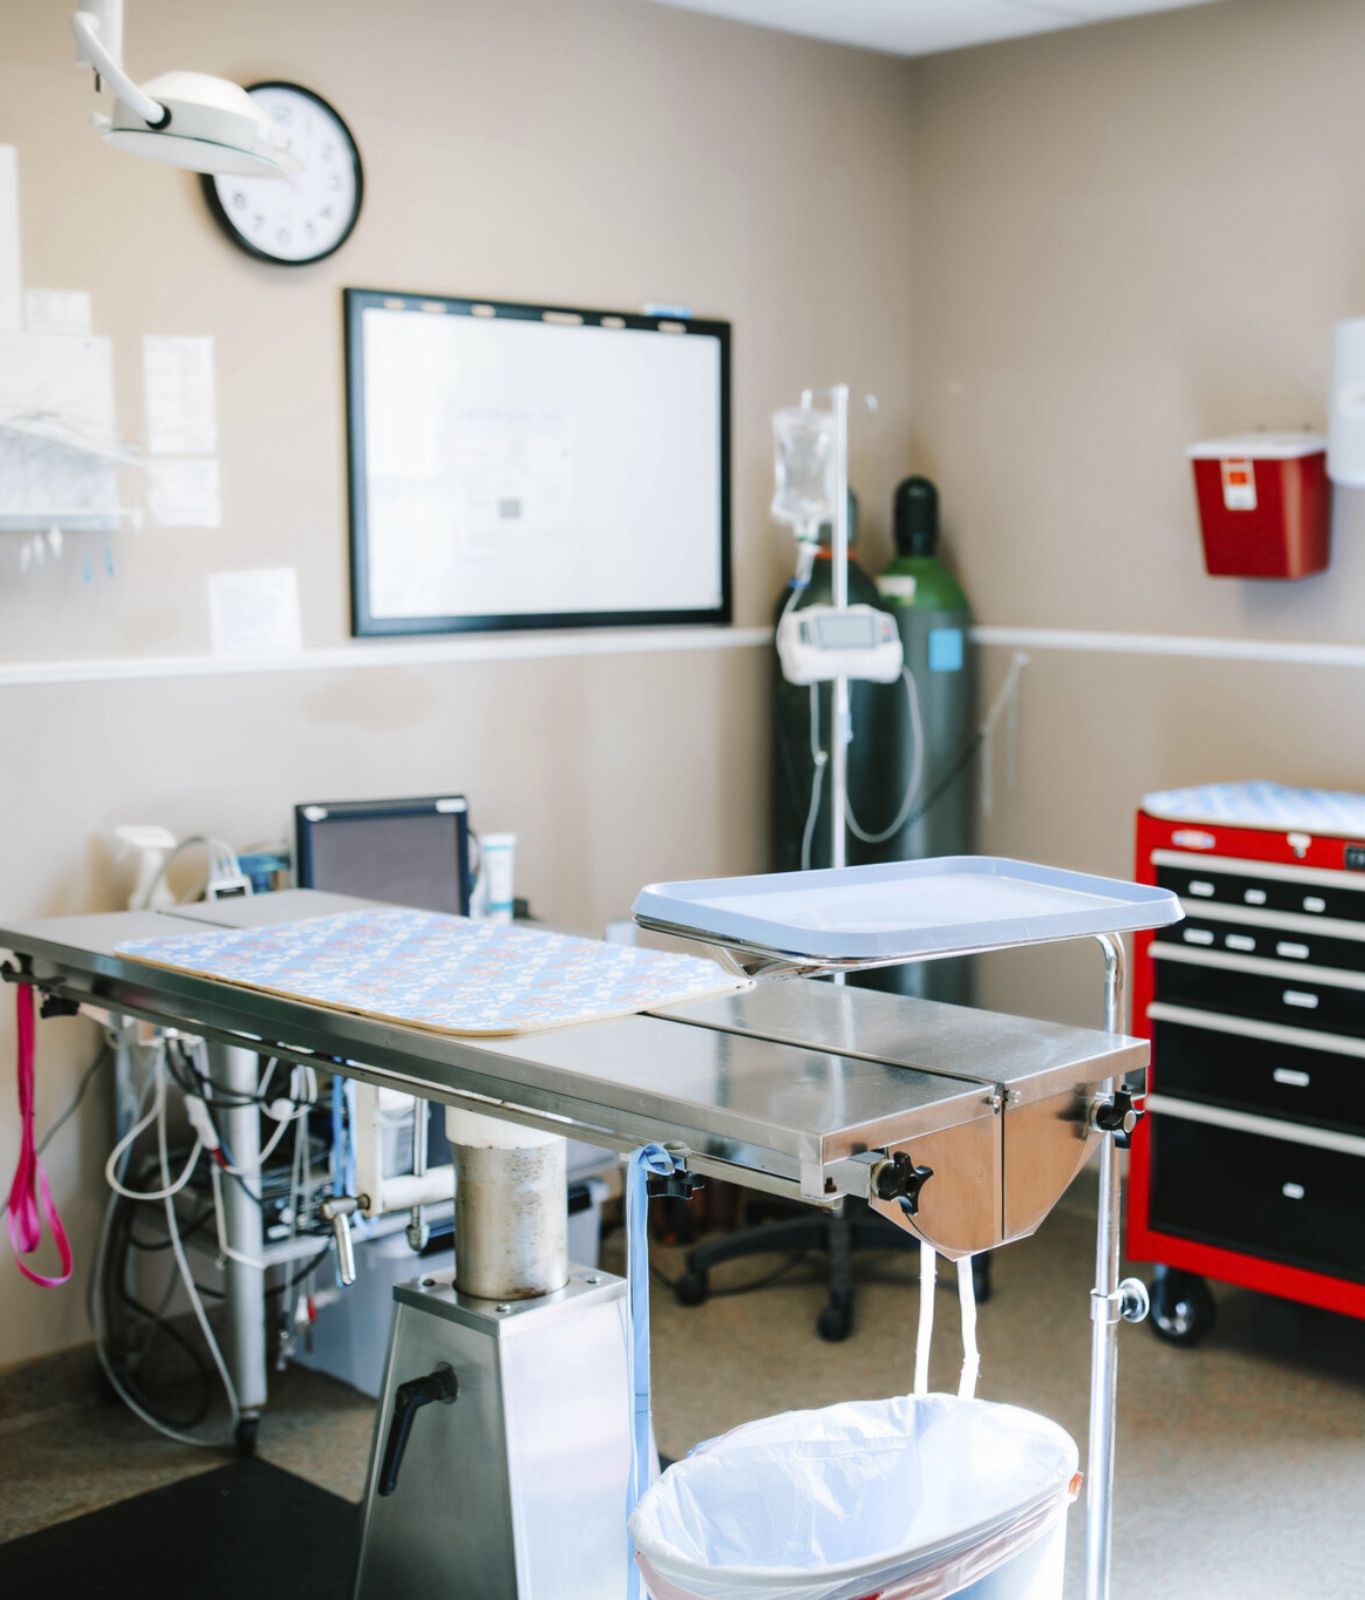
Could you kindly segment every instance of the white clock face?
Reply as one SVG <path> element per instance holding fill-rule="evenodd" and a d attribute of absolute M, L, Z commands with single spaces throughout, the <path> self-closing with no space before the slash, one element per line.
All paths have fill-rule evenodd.
<path fill-rule="evenodd" d="M 344 122 L 330 106 L 306 90 L 286 84 L 263 84 L 247 91 L 289 138 L 289 154 L 301 163 L 300 170 L 288 176 L 267 178 L 220 176 L 207 180 L 216 212 L 231 236 L 249 252 L 280 263 L 299 264 L 318 260 L 336 250 L 352 230 L 361 205 L 362 173 L 358 150 Z"/>

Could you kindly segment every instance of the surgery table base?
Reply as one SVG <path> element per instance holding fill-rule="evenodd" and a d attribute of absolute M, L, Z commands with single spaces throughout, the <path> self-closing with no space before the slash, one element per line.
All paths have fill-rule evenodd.
<path fill-rule="evenodd" d="M 408 1595 L 450 1600 L 617 1600 L 626 1594 L 627 1549 L 623 1526 L 630 1451 L 624 1279 L 574 1266 L 567 1287 L 537 1299 L 499 1303 L 460 1295 L 449 1271 L 399 1286 L 370 1465 L 355 1600 L 394 1600 Z M 400 1455 L 398 1431 L 405 1425 L 399 1390 L 444 1371 L 458 1381 L 454 1399 L 439 1395 L 414 1412 Z"/>

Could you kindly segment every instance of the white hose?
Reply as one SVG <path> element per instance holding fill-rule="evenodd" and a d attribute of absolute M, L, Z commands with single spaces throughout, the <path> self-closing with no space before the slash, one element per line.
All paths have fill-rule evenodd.
<path fill-rule="evenodd" d="M 927 1241 L 920 1240 L 920 1269 L 919 1286 L 920 1298 L 916 1347 L 914 1390 L 916 1396 L 928 1395 L 929 1366 L 933 1329 L 936 1286 L 936 1269 L 937 1253 Z"/>
<path fill-rule="evenodd" d="M 980 1357 L 977 1342 L 977 1313 L 971 1256 L 962 1256 L 957 1263 L 957 1268 L 962 1330 L 963 1360 L 958 1389 L 958 1399 L 974 1399 L 980 1365 Z"/>
<path fill-rule="evenodd" d="M 185 1166 L 178 1179 L 171 1185 L 168 1173 L 163 1173 L 163 1188 L 155 1191 L 137 1191 L 124 1186 L 119 1175 L 120 1164 L 126 1151 L 130 1151 L 137 1138 L 154 1122 L 158 1123 L 159 1136 L 164 1138 L 165 1098 L 164 1058 L 158 1053 L 153 1070 L 154 1089 L 151 1109 L 114 1145 L 105 1165 L 105 1175 L 109 1186 L 117 1194 L 134 1201 L 168 1201 L 185 1187 L 194 1171 L 203 1148 L 202 1142 L 197 1136 Z"/>

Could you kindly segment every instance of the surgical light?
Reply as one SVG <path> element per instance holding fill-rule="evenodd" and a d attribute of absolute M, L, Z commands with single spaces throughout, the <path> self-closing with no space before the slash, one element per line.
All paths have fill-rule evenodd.
<path fill-rule="evenodd" d="M 288 138 L 239 85 L 211 75 L 171 70 L 138 86 L 122 64 L 122 0 L 91 0 L 71 18 L 79 64 L 94 69 L 97 87 L 106 83 L 116 97 L 112 115 L 92 119 L 109 145 L 199 173 L 252 177 L 283 176 L 299 170 L 299 163 L 290 156 Z"/>

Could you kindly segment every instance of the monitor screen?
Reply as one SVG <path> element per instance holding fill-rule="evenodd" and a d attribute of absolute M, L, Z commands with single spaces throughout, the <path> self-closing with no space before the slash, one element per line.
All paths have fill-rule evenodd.
<path fill-rule="evenodd" d="M 463 801 L 437 800 L 304 805 L 296 808 L 298 885 L 450 914 L 466 914 L 468 909 L 467 817 Z"/>

